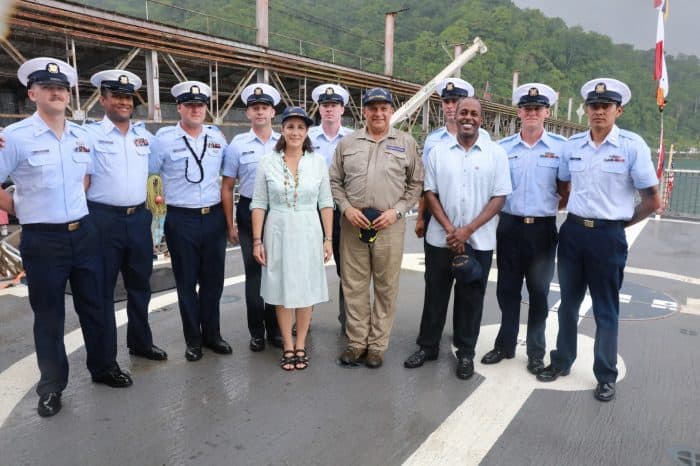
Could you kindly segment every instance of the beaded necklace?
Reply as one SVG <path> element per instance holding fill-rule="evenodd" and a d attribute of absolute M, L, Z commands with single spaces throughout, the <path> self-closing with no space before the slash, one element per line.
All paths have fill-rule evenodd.
<path fill-rule="evenodd" d="M 292 174 L 286 162 L 286 157 L 284 154 L 282 157 L 284 178 L 285 201 L 288 208 L 295 209 L 297 205 L 299 180 L 301 169 L 301 158 L 300 160 L 295 174 Z M 289 195 L 289 191 L 293 186 L 293 200 L 290 204 Z"/>

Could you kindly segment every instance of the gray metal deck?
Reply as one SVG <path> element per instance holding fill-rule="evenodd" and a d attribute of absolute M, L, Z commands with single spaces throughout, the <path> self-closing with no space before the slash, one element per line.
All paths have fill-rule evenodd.
<path fill-rule="evenodd" d="M 333 267 L 327 268 L 332 301 L 316 307 L 310 341 L 311 366 L 304 372 L 285 373 L 278 367 L 279 350 L 250 353 L 244 308 L 241 259 L 237 250 L 229 253 L 222 310 L 222 334 L 235 347 L 233 356 L 219 356 L 207 351 L 202 361 L 188 364 L 183 357 L 184 345 L 174 291 L 159 293 L 151 321 L 155 342 L 168 351 L 170 359 L 162 364 L 128 357 L 123 326 L 120 330 L 119 363 L 133 374 L 134 386 L 122 391 L 93 384 L 86 369 L 74 311 L 66 312 L 66 346 L 78 348 L 70 355 L 71 377 L 63 398 L 63 410 L 51 419 L 37 417 L 34 387 L 38 377 L 32 340 L 32 315 L 27 299 L 19 286 L 0 295 L 0 465 L 196 465 L 264 465 L 268 464 L 313 465 L 480 464 L 487 465 L 682 465 L 700 461 L 700 258 L 695 239 L 700 237 L 700 224 L 651 221 L 645 226 L 631 248 L 625 280 L 619 350 L 623 369 L 616 400 L 605 405 L 593 399 L 592 350 L 593 320 L 583 316 L 580 326 L 579 357 L 570 376 L 551 384 L 539 384 L 525 370 L 524 346 L 519 348 L 517 358 L 491 367 L 476 364 L 477 375 L 465 382 L 454 377 L 454 359 L 450 352 L 451 325 L 449 316 L 439 360 L 414 370 L 403 369 L 402 362 L 414 349 L 423 299 L 423 277 L 419 269 L 423 243 L 415 238 L 409 221 L 397 317 L 385 363 L 380 370 L 342 368 L 335 360 L 344 345 L 336 319 L 337 278 Z M 488 289 L 477 359 L 491 347 L 499 319 L 493 281 Z M 548 346 L 552 346 L 557 316 L 550 312 Z M 559 297 L 555 284 L 549 300 L 553 306 Z"/>

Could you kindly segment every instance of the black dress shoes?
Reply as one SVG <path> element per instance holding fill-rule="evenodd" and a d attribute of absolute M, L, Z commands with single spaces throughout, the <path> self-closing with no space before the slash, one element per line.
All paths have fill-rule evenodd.
<path fill-rule="evenodd" d="M 113 388 L 125 388 L 131 386 L 133 382 L 130 376 L 124 372 L 117 366 L 116 366 L 107 372 L 95 377 L 92 377 L 93 382 L 103 384 Z"/>
<path fill-rule="evenodd" d="M 266 345 L 265 343 L 265 339 L 263 338 L 251 338 L 249 344 L 249 349 L 253 352 L 260 352 L 264 350 Z"/>
<path fill-rule="evenodd" d="M 268 340 L 272 346 L 277 347 L 275 348 L 283 349 L 284 345 L 282 336 L 278 335 L 274 335 L 276 336 L 268 337 Z"/>
<path fill-rule="evenodd" d="M 481 361 L 482 364 L 494 364 L 498 363 L 504 359 L 512 359 L 515 355 L 508 355 L 504 352 L 498 348 L 494 348 L 494 349 L 485 354 L 482 358 Z"/>
<path fill-rule="evenodd" d="M 544 363 L 542 358 L 528 358 L 527 370 L 532 374 L 536 375 L 542 372 L 545 368 Z"/>
<path fill-rule="evenodd" d="M 465 357 L 458 357 L 456 369 L 456 376 L 460 379 L 464 380 L 468 379 L 473 376 L 474 372 L 474 367 L 473 360 L 469 358 Z"/>
<path fill-rule="evenodd" d="M 545 382 L 551 382 L 555 381 L 558 377 L 563 376 L 568 376 L 571 370 L 565 370 L 557 368 L 550 364 L 549 366 L 545 367 L 542 371 L 538 373 L 536 377 L 538 381 Z"/>
<path fill-rule="evenodd" d="M 220 337 L 216 339 L 203 342 L 203 346 L 211 350 L 216 353 L 221 354 L 231 354 L 232 350 L 231 346 L 224 340 Z"/>
<path fill-rule="evenodd" d="M 150 360 L 159 361 L 167 360 L 167 354 L 165 351 L 154 345 L 152 345 L 149 349 L 141 350 L 143 349 L 130 348 L 128 352 L 132 355 L 145 358 Z"/>
<path fill-rule="evenodd" d="M 201 346 L 193 346 L 191 347 L 187 347 L 186 351 L 185 352 L 185 356 L 186 360 L 192 362 L 200 360 L 203 356 L 202 350 Z"/>
<path fill-rule="evenodd" d="M 438 358 L 437 354 L 433 355 L 428 354 L 425 350 L 421 348 L 408 357 L 404 362 L 404 367 L 409 369 L 421 367 L 426 361 L 430 361 L 435 360 Z"/>
<path fill-rule="evenodd" d="M 599 383 L 596 387 L 594 391 L 594 397 L 598 400 L 603 402 L 607 402 L 613 400 L 616 392 L 615 383 Z"/>
<path fill-rule="evenodd" d="M 51 392 L 40 396 L 37 409 L 39 416 L 44 417 L 49 417 L 53 416 L 59 412 L 62 408 L 61 399 L 61 392 Z"/>

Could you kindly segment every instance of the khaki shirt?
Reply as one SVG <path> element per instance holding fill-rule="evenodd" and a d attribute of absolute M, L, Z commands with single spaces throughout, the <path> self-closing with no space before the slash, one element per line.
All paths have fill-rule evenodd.
<path fill-rule="evenodd" d="M 423 183 L 423 167 L 421 158 L 417 155 L 415 139 L 407 133 L 391 128 L 386 136 L 376 143 L 363 128 L 346 136 L 338 143 L 330 169 L 330 181 L 332 194 L 342 214 L 349 206 L 360 209 L 370 207 L 383 211 L 394 208 L 403 214 L 415 205 L 422 191 Z"/>

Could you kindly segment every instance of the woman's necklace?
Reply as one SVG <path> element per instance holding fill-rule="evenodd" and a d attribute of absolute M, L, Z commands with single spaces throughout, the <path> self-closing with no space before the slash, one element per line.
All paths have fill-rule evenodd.
<path fill-rule="evenodd" d="M 297 205 L 299 180 L 301 168 L 300 165 L 300 159 L 295 173 L 293 175 L 287 164 L 286 154 L 281 157 L 283 162 L 284 183 L 285 201 L 288 208 L 295 209 Z M 290 203 L 290 192 L 293 188 L 292 200 Z"/>

